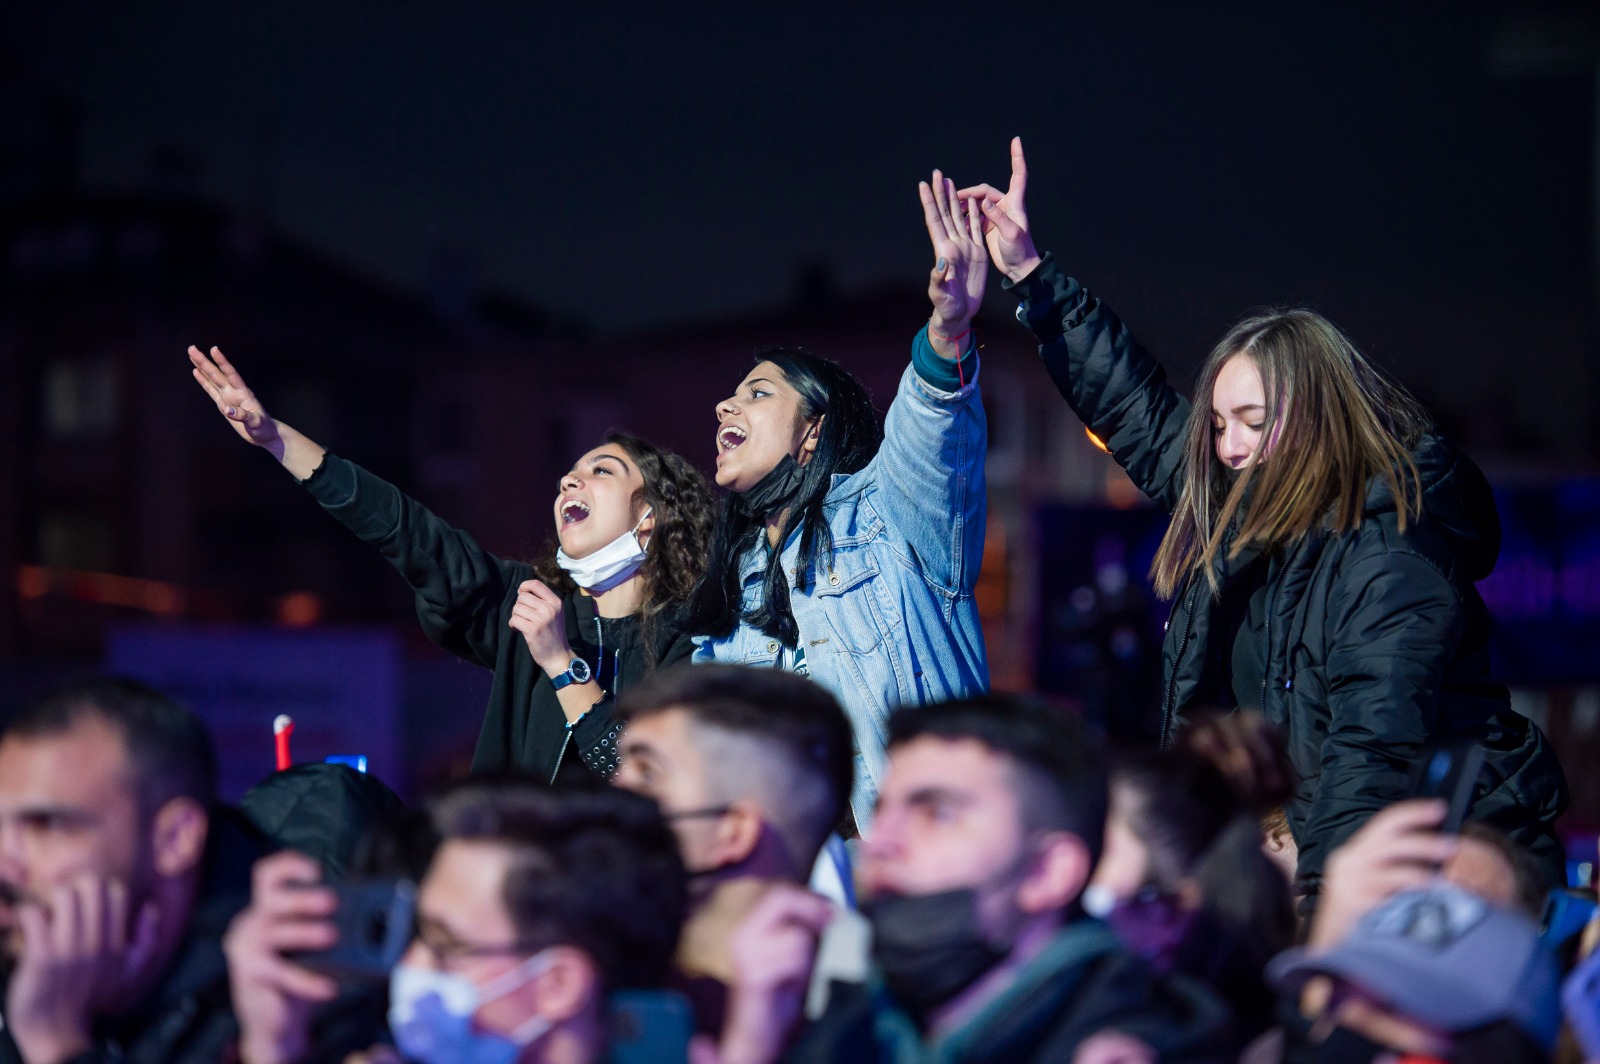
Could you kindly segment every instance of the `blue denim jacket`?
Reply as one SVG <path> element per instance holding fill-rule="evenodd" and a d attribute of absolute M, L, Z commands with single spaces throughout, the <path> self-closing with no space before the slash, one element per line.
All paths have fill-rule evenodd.
<path fill-rule="evenodd" d="M 833 558 L 819 557 L 805 593 L 792 589 L 791 604 L 808 673 L 836 694 L 853 722 L 857 744 L 856 779 L 851 804 L 860 827 L 868 825 L 886 762 L 886 720 L 891 709 L 904 704 L 924 704 L 986 691 L 990 679 L 974 593 L 983 555 L 987 504 L 985 478 L 987 427 L 977 385 L 976 361 L 966 386 L 941 391 L 908 366 L 886 417 L 884 440 L 877 455 L 860 472 L 834 477 L 824 508 L 833 539 Z M 726 637 L 697 637 L 693 661 L 790 667 L 795 655 L 762 631 L 743 624 Z M 745 609 L 758 605 L 769 554 L 760 543 L 739 560 Z M 799 530 L 784 544 L 781 559 L 794 589 Z M 914 341 L 923 362 L 932 356 L 923 330 Z"/>

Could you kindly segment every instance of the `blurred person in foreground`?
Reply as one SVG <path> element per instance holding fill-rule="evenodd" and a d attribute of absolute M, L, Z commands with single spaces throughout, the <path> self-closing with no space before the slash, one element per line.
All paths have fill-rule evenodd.
<path fill-rule="evenodd" d="M 389 1026 L 396 1048 L 381 1043 L 351 1059 L 372 1062 L 410 1060 L 422 1064 L 587 1064 L 605 1059 L 617 1030 L 607 996 L 617 990 L 659 987 L 676 942 L 683 908 L 683 874 L 672 836 L 652 803 L 610 788 L 557 786 L 514 780 L 468 780 L 431 802 L 428 821 L 438 840 L 417 891 L 415 936 L 390 976 Z M 291 1064 L 317 1050 L 309 1023 L 312 1010 L 339 992 L 334 978 L 296 963 L 288 954 L 328 949 L 337 944 L 336 893 L 317 884 L 318 865 L 299 853 L 282 852 L 256 865 L 251 904 L 228 931 L 227 952 L 240 1028 L 237 1057 L 244 1064 Z M 680 1038 L 688 1038 L 686 1006 Z"/>
<path fill-rule="evenodd" d="M 248 899 L 248 865 L 264 848 L 242 819 L 215 805 L 216 763 L 209 737 L 198 719 L 164 694 L 132 680 L 95 678 L 62 688 L 20 709 L 0 736 L 0 917 L 6 965 L 0 1063 L 57 1064 L 120 1060 L 182 1064 L 213 1059 L 233 1034 L 220 936 L 228 921 Z"/>
<path fill-rule="evenodd" d="M 801 1004 L 812 977 L 818 942 L 834 919 L 834 909 L 802 890 L 772 890 L 740 930 L 735 947 L 737 978 L 721 1046 L 697 1045 L 699 1064 L 851 1060 L 1036 1061 L 1228 1060 L 1228 1011 L 1210 991 L 1181 975 L 1163 976 L 1125 950 L 1108 927 L 1084 916 L 1078 902 L 1100 850 L 1107 805 L 1105 759 L 1076 718 L 1032 702 L 992 696 L 900 711 L 890 719 L 888 770 L 871 830 L 863 844 L 861 878 L 871 930 L 872 969 L 864 981 L 831 980 L 820 1018 L 802 1027 Z"/>
<path fill-rule="evenodd" d="M 1262 969 L 1273 956 L 1294 943 L 1296 926 L 1288 882 L 1262 850 L 1257 808 L 1281 801 L 1293 778 L 1281 742 L 1260 717 L 1243 711 L 1202 721 L 1183 733 L 1176 750 L 1122 755 L 1113 761 L 1104 853 L 1082 898 L 1087 912 L 1106 921 L 1130 950 L 1162 971 L 1181 970 L 1215 988 L 1230 1005 L 1240 1046 L 1273 1025 L 1277 995 L 1265 982 Z"/>
<path fill-rule="evenodd" d="M 1314 981 L 1322 987 L 1305 1038 L 1291 1040 L 1280 1053 L 1246 1055 L 1248 1064 L 1270 1061 L 1393 1064 L 1538 1064 L 1549 1060 L 1560 1024 L 1559 968 L 1541 944 L 1536 924 L 1521 911 L 1501 906 L 1450 882 L 1436 881 L 1427 887 L 1399 892 L 1364 916 L 1330 948 L 1304 947 L 1281 954 L 1269 968 L 1269 976 L 1288 992 L 1306 999 Z"/>
<path fill-rule="evenodd" d="M 1545 899 L 1539 863 L 1503 833 L 1470 821 L 1456 835 L 1441 831 L 1448 804 L 1437 798 L 1399 802 L 1381 811 L 1329 857 L 1321 904 L 1306 931 L 1306 948 L 1287 953 L 1269 968 L 1288 989 L 1278 1006 L 1282 1029 L 1263 1038 L 1244 1058 L 1252 1062 L 1381 1059 L 1362 1052 L 1410 1051 L 1444 1060 L 1543 1060 L 1554 1028 L 1544 1020 L 1544 998 L 1525 999 L 1540 987 L 1545 962 L 1554 970 L 1556 961 L 1539 944 L 1537 922 Z M 1379 964 L 1365 959 L 1338 978 L 1347 942 L 1363 957 L 1371 947 L 1373 919 L 1378 921 L 1380 940 L 1414 938 L 1379 947 L 1405 977 L 1430 980 L 1430 997 L 1399 994 L 1369 971 Z M 1502 913 L 1489 922 L 1501 930 L 1486 938 L 1481 933 L 1455 953 L 1450 943 L 1489 912 Z M 1400 908 L 1405 917 L 1376 915 L 1394 902 L 1434 891 L 1435 901 Z M 1531 981 L 1516 1002 L 1495 997 L 1521 974 Z M 1412 923 L 1430 921 L 1445 930 L 1413 933 Z M 1456 900 L 1458 894 L 1484 903 L 1488 909 L 1471 908 Z M 1523 951 L 1524 931 L 1532 935 L 1537 952 Z M 1462 1014 L 1462 1002 L 1479 1010 Z M 1510 1015 L 1524 1006 L 1536 1012 Z M 1504 1024 L 1516 1020 L 1515 1032 Z"/>
<path fill-rule="evenodd" d="M 667 669 L 624 695 L 618 715 L 626 724 L 615 783 L 655 799 L 676 835 L 690 877 L 688 914 L 677 953 L 675 981 L 693 1001 L 699 1030 L 716 1033 L 722 1027 L 727 987 L 734 974 L 729 942 L 734 930 L 775 884 L 806 885 L 825 839 L 846 816 L 852 784 L 853 754 L 851 724 L 832 693 L 812 680 L 782 670 L 724 665 L 695 665 Z"/>

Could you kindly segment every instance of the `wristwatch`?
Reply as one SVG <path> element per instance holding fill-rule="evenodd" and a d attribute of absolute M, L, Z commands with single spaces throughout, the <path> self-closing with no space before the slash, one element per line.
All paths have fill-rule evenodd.
<path fill-rule="evenodd" d="M 592 674 L 590 667 L 585 660 L 580 657 L 575 657 L 570 661 L 567 670 L 550 678 L 553 689 L 559 690 L 571 684 L 585 684 L 591 680 Z"/>

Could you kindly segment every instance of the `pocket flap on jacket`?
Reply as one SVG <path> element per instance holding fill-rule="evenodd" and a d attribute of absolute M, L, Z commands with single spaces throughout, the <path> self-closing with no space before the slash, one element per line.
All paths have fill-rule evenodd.
<path fill-rule="evenodd" d="M 863 552 L 835 553 L 834 566 L 831 570 L 818 569 L 812 594 L 818 597 L 831 597 L 840 595 L 878 575 L 879 570 L 875 560 Z"/>

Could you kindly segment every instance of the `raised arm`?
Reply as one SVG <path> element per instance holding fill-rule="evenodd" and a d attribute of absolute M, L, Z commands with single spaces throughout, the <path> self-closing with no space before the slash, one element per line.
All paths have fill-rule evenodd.
<path fill-rule="evenodd" d="M 918 185 L 935 261 L 928 288 L 932 308 L 928 324 L 913 340 L 912 359 L 886 417 L 884 438 L 877 456 L 859 476 L 870 479 L 893 510 L 893 526 L 909 547 L 906 566 L 950 596 L 971 593 L 981 564 L 986 506 L 984 467 L 987 442 L 986 418 L 977 391 L 978 357 L 969 324 L 982 302 L 987 269 L 978 214 L 973 204 L 963 211 L 956 198 L 954 185 L 935 170 L 932 182 Z"/>
<path fill-rule="evenodd" d="M 443 648 L 485 667 L 493 667 L 500 643 L 509 630 L 499 622 L 501 607 L 508 593 L 532 573 L 527 566 L 504 561 L 383 479 L 337 456 L 271 416 L 222 352 L 213 346 L 209 358 L 193 346 L 188 350 L 195 377 L 241 438 L 270 452 L 331 514 L 365 542 L 375 547 L 410 583 L 416 595 L 418 616 L 426 634 Z"/>
<path fill-rule="evenodd" d="M 983 212 L 985 239 L 992 262 L 1006 277 L 1004 287 L 1021 301 L 1018 317 L 1034 331 L 1047 369 L 1063 397 L 1142 491 L 1169 510 L 1175 509 L 1182 486 L 1182 443 L 1191 403 L 1168 384 L 1163 368 L 1146 352 L 1114 312 L 1056 266 L 1051 256 L 1038 254 L 1024 204 L 1028 170 L 1019 137 L 1011 143 L 1011 179 L 1005 194 L 985 183 L 958 192 L 964 202 L 979 202 Z"/>

